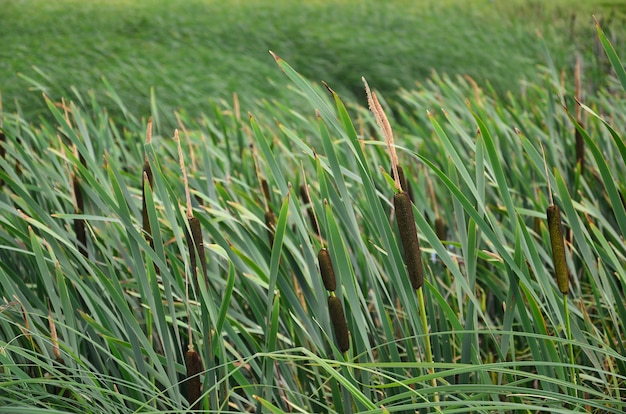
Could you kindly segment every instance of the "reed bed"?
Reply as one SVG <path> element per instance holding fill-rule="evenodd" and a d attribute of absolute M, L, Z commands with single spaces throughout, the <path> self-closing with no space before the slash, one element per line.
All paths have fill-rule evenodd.
<path fill-rule="evenodd" d="M 197 119 L 179 113 L 185 139 L 174 140 L 175 131 L 161 129 L 159 100 L 154 99 L 151 113 L 111 119 L 97 100 L 64 105 L 46 102 L 50 117 L 36 122 L 15 114 L 3 113 L 0 168 L 0 337 L 0 411 L 112 413 L 149 412 L 336 412 L 340 413 L 409 412 L 623 412 L 626 386 L 625 311 L 626 212 L 622 200 L 626 153 L 623 91 L 616 92 L 616 85 L 626 85 L 626 75 L 607 37 L 598 27 L 598 37 L 617 73 L 612 87 L 579 97 L 574 75 L 561 77 L 557 68 L 540 69 L 524 95 L 505 102 L 468 78 L 437 75 L 381 104 L 394 131 L 396 152 L 414 196 L 411 203 L 397 172 L 388 174 L 389 148 L 376 133 L 377 121 L 362 102 L 346 104 L 330 85 L 321 86 L 302 77 L 285 61 L 274 54 L 278 66 L 311 106 L 307 114 L 268 101 L 244 122 L 234 104 L 224 103 Z M 79 176 L 85 208 L 76 210 L 71 172 Z M 83 219 L 88 237 L 88 257 L 72 225 Z M 585 142 L 583 170 L 575 133 Z M 416 237 L 406 243 L 403 234 L 414 224 Z M 585 123 L 578 122 L 574 107 L 578 99 Z M 268 226 L 267 212 L 275 214 L 275 222 Z"/>

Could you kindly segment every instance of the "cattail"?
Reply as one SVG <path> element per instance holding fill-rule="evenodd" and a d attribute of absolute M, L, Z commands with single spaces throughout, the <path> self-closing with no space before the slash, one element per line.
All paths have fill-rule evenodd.
<path fill-rule="evenodd" d="M 422 287 L 424 280 L 420 247 L 410 198 L 406 192 L 401 192 L 394 195 L 394 204 L 400 236 L 405 254 L 405 259 L 412 288 L 416 290 Z"/>
<path fill-rule="evenodd" d="M 272 211 L 268 209 L 265 213 L 265 223 L 267 227 L 268 235 L 268 237 L 270 248 L 273 247 L 275 235 L 276 221 L 275 215 Z"/>
<path fill-rule="evenodd" d="M 265 199 L 268 204 L 271 204 L 271 194 L 268 182 L 264 178 L 260 178 L 261 188 L 263 194 Z"/>
<path fill-rule="evenodd" d="M 192 275 L 194 279 L 194 286 L 198 289 L 197 267 L 198 263 L 197 258 L 199 259 L 205 282 L 208 284 L 208 275 L 206 265 L 206 257 L 204 251 L 204 246 L 201 225 L 198 218 L 193 215 L 189 185 L 178 130 L 175 130 L 174 138 L 178 147 L 179 161 L 183 176 L 183 181 L 185 189 L 187 213 L 186 215 L 188 222 L 190 233 L 185 229 L 185 233 L 186 241 L 189 247 L 190 253 L 190 263 Z"/>
<path fill-rule="evenodd" d="M 200 400 L 202 387 L 200 378 L 203 368 L 202 360 L 199 354 L 191 347 L 185 354 L 186 373 L 187 395 L 187 399 L 189 403 L 194 403 L 191 410 L 200 410 Z"/>
<path fill-rule="evenodd" d="M 146 184 L 153 188 L 153 174 L 152 170 L 148 161 L 146 160 L 143 166 L 142 173 L 143 180 L 142 191 L 142 224 L 144 232 L 144 236 L 149 243 L 152 248 L 154 248 L 154 243 L 152 235 L 151 225 L 149 219 L 147 208 L 145 186 Z"/>
<path fill-rule="evenodd" d="M 88 253 L 86 248 L 87 242 L 87 237 L 85 221 L 84 219 L 77 218 L 73 220 L 73 225 L 77 240 L 76 244 L 79 251 L 84 257 L 88 258 Z M 74 196 L 74 210 L 75 214 L 82 214 L 84 211 L 84 203 L 83 194 L 80 185 L 80 180 L 74 172 L 71 177 L 71 183 Z"/>
<path fill-rule="evenodd" d="M 318 228 L 318 223 L 312 207 L 311 201 L 307 187 L 305 184 L 302 184 L 299 189 L 300 190 L 300 194 L 303 204 L 308 205 L 307 213 L 312 227 L 316 232 Z"/>
<path fill-rule="evenodd" d="M 66 374 L 65 362 L 61 355 L 59 346 L 58 341 L 58 337 L 56 329 L 56 325 L 53 318 L 52 312 L 49 308 L 49 318 L 48 318 L 51 335 L 52 351 L 55 358 L 54 361 L 60 365 L 59 371 L 62 376 Z M 52 393 L 58 395 L 65 394 L 65 392 L 62 393 L 62 388 L 57 386 L 52 386 Z"/>
<path fill-rule="evenodd" d="M 204 246 L 201 225 L 199 219 L 193 216 L 191 217 L 187 217 L 189 227 L 192 232 L 188 232 L 185 228 L 185 233 L 186 241 L 189 247 L 190 253 L 190 265 L 195 287 L 198 290 L 198 274 L 197 276 L 198 260 L 200 265 L 205 282 L 208 283 L 208 275 L 206 261 L 206 257 L 204 253 Z"/>
<path fill-rule="evenodd" d="M 409 197 L 412 202 L 414 201 L 413 195 L 412 188 L 410 184 L 407 179 L 403 169 L 399 164 L 397 167 L 398 172 L 399 180 L 402 190 L 408 193 Z M 391 171 L 391 175 L 394 180 L 395 180 L 395 176 L 392 167 Z"/>
<path fill-rule="evenodd" d="M 343 308 L 341 301 L 335 295 L 330 295 L 328 298 L 328 304 L 329 312 L 339 350 L 343 353 L 347 352 L 350 346 L 349 333 Z"/>
<path fill-rule="evenodd" d="M 576 109 L 576 121 L 582 129 L 583 126 L 581 101 L 582 103 L 582 83 L 581 79 L 582 65 L 582 59 L 580 55 L 576 58 L 575 71 L 575 92 L 577 104 Z M 583 136 L 579 129 L 580 128 L 575 128 L 575 143 L 576 161 L 580 166 L 580 173 L 583 174 L 585 165 L 585 145 Z"/>
<path fill-rule="evenodd" d="M 558 288 L 563 295 L 567 294 L 568 290 L 569 278 L 566 260 L 565 249 L 561 222 L 560 209 L 555 205 L 550 205 L 547 209 L 547 214 L 548 226 L 552 250 L 553 261 Z"/>
<path fill-rule="evenodd" d="M 320 271 L 324 285 L 327 290 L 332 292 L 336 290 L 336 279 L 334 270 L 330 256 L 328 251 L 325 247 L 319 250 L 318 256 L 318 260 L 320 268 Z"/>
<path fill-rule="evenodd" d="M 435 222 L 435 231 L 438 238 L 440 241 L 446 240 L 447 236 L 447 229 L 444 220 L 440 217 L 436 217 Z"/>
<path fill-rule="evenodd" d="M 145 161 L 142 170 L 142 178 L 143 182 L 142 189 L 142 224 L 145 236 L 151 247 L 154 248 L 154 244 L 151 227 L 147 210 L 145 188 L 146 180 L 152 189 L 153 187 L 153 173 L 147 157 L 145 157 Z M 152 139 L 152 118 L 149 118 L 146 134 L 146 144 L 150 144 Z"/>

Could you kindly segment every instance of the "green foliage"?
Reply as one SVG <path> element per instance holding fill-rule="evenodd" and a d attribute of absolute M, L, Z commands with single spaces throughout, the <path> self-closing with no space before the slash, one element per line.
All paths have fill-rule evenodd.
<path fill-rule="evenodd" d="M 626 214 L 622 200 L 626 155 L 623 93 L 613 86 L 584 97 L 583 120 L 575 117 L 574 87 L 549 68 L 539 72 L 520 97 L 511 95 L 506 103 L 469 80 L 438 75 L 384 103 L 394 128 L 399 156 L 414 197 L 413 211 L 423 253 L 425 279 L 418 298 L 409 280 L 392 208 L 394 189 L 388 174 L 388 157 L 372 116 L 363 106 L 351 105 L 352 117 L 338 94 L 310 82 L 277 56 L 277 64 L 311 106 L 305 114 L 267 101 L 245 121 L 236 107 L 214 106 L 198 119 L 180 113 L 181 135 L 193 210 L 203 232 L 208 279 L 191 267 L 185 192 L 173 132 L 158 123 L 166 108 L 153 98 L 151 115 L 156 125 L 152 141 L 144 143 L 147 120 L 128 111 L 119 97 L 120 116 L 112 119 L 96 98 L 74 103 L 46 101 L 48 115 L 37 124 L 19 115 L 4 114 L 0 181 L 0 411 L 79 413 L 186 412 L 197 401 L 188 401 L 185 355 L 192 344 L 202 360 L 200 410 L 207 412 L 434 412 L 623 412 L 626 377 L 624 269 Z M 326 246 L 335 270 L 336 295 L 343 308 L 350 337 L 348 352 L 338 348 L 316 256 Z M 556 283 L 545 211 L 552 199 L 560 208 L 564 226 L 566 264 L 572 279 L 564 296 Z M 575 129 L 584 137 L 588 160 L 583 173 L 575 157 Z M 75 220 L 86 223 L 86 246 L 75 235 Z M 276 216 L 271 243 L 264 218 L 269 210 Z M 598 31 L 613 63 L 618 61 L 604 33 Z M 299 187 L 310 186 L 310 202 L 299 201 Z M 152 184 L 142 178 L 146 158 L 153 174 Z M 310 225 L 309 209 L 316 213 L 321 235 Z M 434 230 L 437 218 L 446 224 L 445 238 Z M 75 206 L 79 187 L 84 205 L 81 213 Z M 266 199 L 260 184 L 264 178 L 271 191 Z M 145 216 L 150 224 L 151 237 L 143 232 Z M 433 363 L 425 356 L 429 342 Z"/>
<path fill-rule="evenodd" d="M 187 0 L 183 1 L 155 0 L 136 2 L 125 0 L 80 2 L 72 0 L 3 2 L 0 23 L 3 48 L 0 69 L 0 87 L 6 111 L 13 112 L 21 110 L 28 119 L 49 115 L 41 99 L 42 92 L 57 102 L 62 97 L 88 101 L 90 92 L 109 108 L 117 108 L 122 101 L 132 114 L 148 114 L 150 91 L 154 88 L 161 104 L 163 121 L 172 129 L 177 124 L 171 113 L 183 107 L 193 118 L 205 113 L 208 99 L 231 101 L 233 92 L 239 93 L 243 109 L 257 111 L 256 102 L 269 96 L 300 109 L 307 108 L 305 102 L 282 85 L 282 81 L 266 51 L 274 50 L 310 79 L 322 79 L 333 85 L 344 98 L 363 97 L 360 79 L 362 74 L 388 98 L 400 87 L 407 87 L 430 76 L 432 70 L 452 76 L 469 74 L 484 87 L 493 88 L 503 94 L 509 91 L 519 92 L 521 79 L 531 78 L 537 64 L 545 62 L 544 53 L 537 39 L 537 29 L 542 33 L 557 67 L 571 67 L 575 52 L 583 53 L 590 81 L 597 82 L 607 69 L 604 61 L 596 63 L 598 47 L 593 45 L 591 12 L 605 23 L 604 28 L 614 27 L 620 35 L 624 15 L 613 12 L 614 7 L 597 0 L 584 5 L 570 0 L 536 1 L 449 0 L 445 1 L 371 0 L 322 0 L 302 2 L 294 0 L 249 1 Z M 102 86 L 109 83 L 116 94 Z"/>

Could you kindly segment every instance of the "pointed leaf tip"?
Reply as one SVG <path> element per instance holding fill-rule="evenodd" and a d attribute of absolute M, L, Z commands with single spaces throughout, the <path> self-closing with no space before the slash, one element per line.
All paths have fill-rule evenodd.
<path fill-rule="evenodd" d="M 333 97 L 336 95 L 336 94 L 332 88 L 324 81 L 322 81 L 323 86 L 330 92 Z"/>
<path fill-rule="evenodd" d="M 275 60 L 277 62 L 281 61 L 282 59 L 272 51 L 270 49 L 269 52 Z"/>

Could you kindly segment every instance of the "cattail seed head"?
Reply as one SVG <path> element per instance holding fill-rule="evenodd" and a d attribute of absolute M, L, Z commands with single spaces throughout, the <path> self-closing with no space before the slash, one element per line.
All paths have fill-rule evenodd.
<path fill-rule="evenodd" d="M 312 207 L 310 197 L 305 184 L 302 184 L 299 188 L 299 190 L 302 202 L 306 205 L 308 204 L 310 205 L 307 209 L 307 214 L 313 230 L 315 231 L 319 228 L 317 220 Z"/>
<path fill-rule="evenodd" d="M 268 231 L 268 236 L 270 247 L 273 247 L 275 234 L 276 223 L 276 219 L 274 214 L 271 210 L 267 210 L 265 213 L 265 223 L 267 227 Z"/>
<path fill-rule="evenodd" d="M 394 204 L 399 232 L 405 255 L 405 263 L 407 267 L 409 277 L 412 288 L 416 290 L 422 287 L 424 280 L 420 246 L 415 223 L 412 206 L 409 196 L 406 192 L 401 192 L 394 195 Z"/>
<path fill-rule="evenodd" d="M 202 269 L 204 279 L 208 284 L 208 276 L 206 264 L 206 257 L 204 251 L 204 245 L 201 226 L 200 222 L 198 218 L 194 216 L 195 217 L 188 218 L 189 225 L 193 241 L 193 245 L 198 254 L 200 265 L 201 271 Z"/>
<path fill-rule="evenodd" d="M 267 202 L 267 203 L 271 203 L 271 195 L 269 186 L 268 182 L 264 178 L 260 178 L 262 192 Z"/>
<path fill-rule="evenodd" d="M 77 239 L 77 247 L 79 251 L 84 257 L 88 257 L 88 253 L 86 248 L 87 242 L 87 237 L 85 221 L 84 219 L 74 219 L 73 223 L 74 229 Z M 84 210 L 84 202 L 82 190 L 80 184 L 80 180 L 75 173 L 71 175 L 71 182 L 74 195 L 74 210 L 76 214 L 83 214 Z"/>
<path fill-rule="evenodd" d="M 151 247 L 154 248 L 154 244 L 152 236 L 151 226 L 149 220 L 147 209 L 145 187 L 146 182 L 153 189 L 153 174 L 152 170 L 148 161 L 146 160 L 143 166 L 142 171 L 142 176 L 145 181 L 142 187 L 142 224 L 145 236 Z"/>
<path fill-rule="evenodd" d="M 582 134 L 577 127 L 575 130 L 575 143 L 576 161 L 580 166 L 580 170 L 581 176 L 584 172 L 585 162 L 585 143 Z"/>
<path fill-rule="evenodd" d="M 435 231 L 438 238 L 440 241 L 446 240 L 447 230 L 444 220 L 440 217 L 435 218 Z"/>
<path fill-rule="evenodd" d="M 193 410 L 200 410 L 201 385 L 200 374 L 203 370 L 202 361 L 198 353 L 193 350 L 188 350 L 185 355 L 186 373 L 187 395 L 187 399 L 189 403 L 195 403 L 191 408 Z"/>
<path fill-rule="evenodd" d="M 565 249 L 561 222 L 560 209 L 555 205 L 550 205 L 547 210 L 547 214 L 548 226 L 552 250 L 553 261 L 558 288 L 562 294 L 567 294 L 569 286 L 569 276 L 566 261 Z"/>
<path fill-rule="evenodd" d="M 337 343 L 338 349 L 343 353 L 347 352 L 350 346 L 349 333 L 342 304 L 339 298 L 331 294 L 328 298 L 328 304 L 329 312 Z"/>
<path fill-rule="evenodd" d="M 320 271 L 325 288 L 329 291 L 336 291 L 336 279 L 334 270 L 328 250 L 325 247 L 319 250 L 318 256 L 318 260 L 320 268 Z"/>

